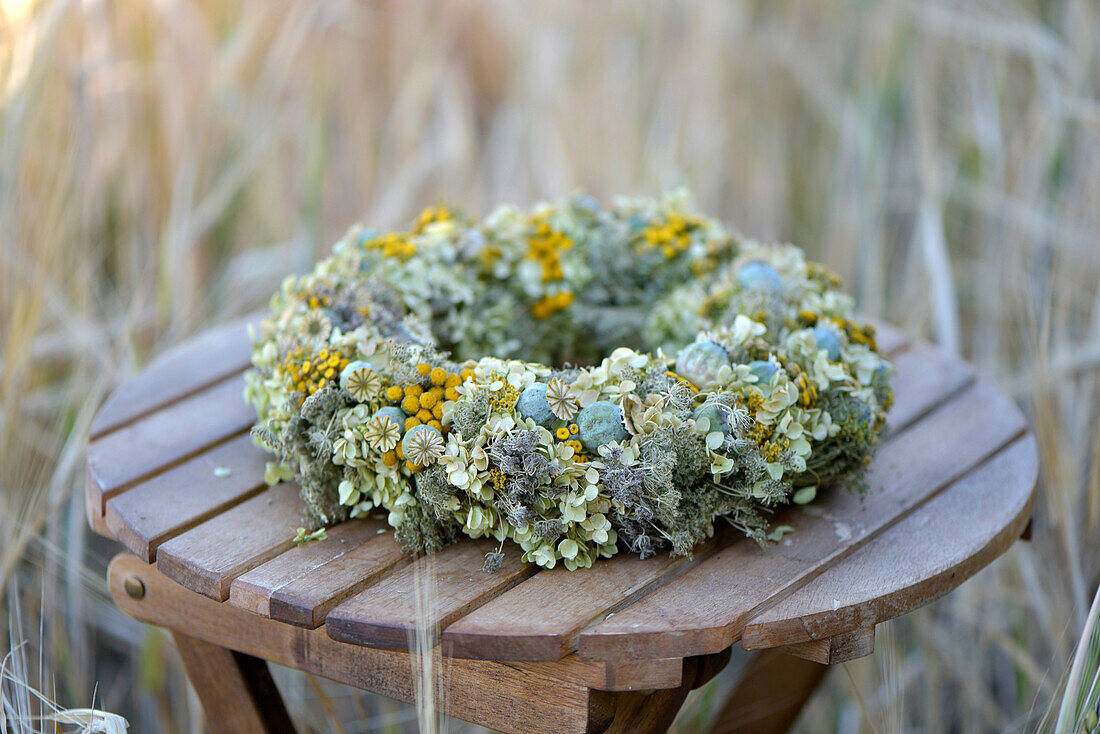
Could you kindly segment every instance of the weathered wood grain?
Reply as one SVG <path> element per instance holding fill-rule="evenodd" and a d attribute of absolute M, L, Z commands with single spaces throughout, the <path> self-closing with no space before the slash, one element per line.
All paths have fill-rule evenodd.
<path fill-rule="evenodd" d="M 572 573 L 563 568 L 542 572 L 455 622 L 443 632 L 443 640 L 452 644 L 452 655 L 501 660 L 554 660 L 565 656 L 576 648 L 576 637 L 585 626 L 671 578 L 708 555 L 711 549 L 702 546 L 693 562 L 671 558 L 666 554 L 644 561 L 625 554 L 597 564 L 583 574 Z M 892 425 L 901 430 L 974 380 L 973 371 L 964 363 L 926 345 L 918 345 L 900 354 L 896 381 L 897 401 L 891 412 Z M 533 614 L 531 610 L 553 609 L 553 614 Z"/>
<path fill-rule="evenodd" d="M 499 660 L 558 660 L 572 652 L 578 632 L 594 619 L 603 616 L 669 575 L 680 565 L 686 565 L 687 559 L 670 557 L 667 551 L 643 561 L 635 555 L 624 555 L 598 562 L 584 572 L 572 572 L 562 567 L 543 571 L 509 590 L 453 623 L 443 631 L 442 638 L 455 656 Z"/>
<path fill-rule="evenodd" d="M 627 693 L 603 694 L 593 702 L 591 720 L 594 729 L 609 734 L 662 734 L 667 731 L 691 689 L 699 666 L 699 659 L 691 658 L 683 661 L 683 683 L 677 688 L 641 693 Z"/>
<path fill-rule="evenodd" d="M 752 618 L 743 631 L 742 644 L 749 649 L 797 643 L 810 643 L 898 616 L 949 592 L 1012 545 L 1029 519 L 1037 473 L 1037 454 L 1032 436 L 1023 436 L 980 467 L 902 519 L 896 525 L 782 601 Z"/>
<path fill-rule="evenodd" d="M 244 381 L 242 376 L 234 376 L 124 426 L 94 441 L 88 448 L 89 484 L 89 497 L 103 516 L 106 501 L 128 488 L 195 456 L 211 447 L 248 430 L 255 420 L 255 412 L 243 399 Z"/>
<path fill-rule="evenodd" d="M 114 534 L 107 525 L 103 512 L 103 502 L 100 492 L 91 475 L 90 467 L 86 467 L 84 489 L 85 516 L 90 528 L 97 534 L 110 538 L 115 538 Z"/>
<path fill-rule="evenodd" d="M 262 618 L 189 591 L 131 554 L 124 553 L 113 559 L 108 574 L 110 592 L 118 608 L 134 618 L 187 634 L 194 638 L 411 703 L 416 699 L 417 676 L 408 652 L 373 649 L 334 641 L 321 629 L 309 630 Z M 583 682 L 570 682 L 567 667 L 559 678 L 515 664 L 436 658 L 431 687 L 438 707 L 447 713 L 503 732 L 585 732 L 588 724 L 590 691 Z M 124 587 L 127 578 L 140 579 L 146 592 L 140 600 L 129 597 Z"/>
<path fill-rule="evenodd" d="M 376 647 L 405 648 L 410 644 L 410 636 L 437 626 L 441 628 L 536 572 L 538 567 L 523 562 L 518 547 L 505 548 L 505 559 L 500 569 L 492 574 L 481 570 L 484 554 L 497 549 L 496 541 L 483 539 L 456 543 L 437 553 L 423 557 L 385 577 L 331 611 L 326 618 L 326 628 L 333 639 Z"/>
<path fill-rule="evenodd" d="M 770 649 L 756 653 L 710 729 L 710 734 L 782 734 L 790 729 L 802 709 L 829 670 L 828 666 L 792 656 L 780 650 Z"/>
<path fill-rule="evenodd" d="M 874 628 L 869 619 L 896 615 L 905 606 L 900 598 L 853 599 L 855 611 L 832 622 L 832 609 L 808 612 L 794 603 L 825 588 L 831 578 L 842 584 L 849 565 L 869 573 L 860 560 L 936 502 L 944 501 L 969 472 L 1024 430 L 1021 416 L 1003 396 L 975 378 L 967 365 L 886 325 L 879 325 L 879 348 L 897 359 L 896 401 L 888 420 L 887 440 L 870 469 L 868 495 L 826 491 L 810 506 L 780 512 L 774 522 L 795 525 L 796 533 L 768 550 L 722 538 L 692 561 L 621 556 L 581 574 L 525 567 L 512 547 L 500 573 L 481 573 L 481 556 L 496 544 L 465 540 L 431 557 L 408 563 L 388 532 L 379 536 L 372 520 L 330 528 L 329 540 L 294 548 L 291 542 L 303 512 L 294 484 L 263 491 L 264 454 L 244 435 L 255 416 L 241 396 L 250 345 L 240 323 L 203 336 L 163 356 L 106 403 L 89 455 L 88 516 L 96 531 L 112 535 L 185 586 L 250 611 L 259 624 L 264 616 L 312 629 L 327 621 L 325 635 L 362 645 L 404 648 L 418 626 L 441 627 L 444 656 L 514 660 L 498 670 L 538 676 L 566 669 L 589 688 L 676 688 L 682 657 L 724 651 L 744 633 L 766 635 L 792 624 L 794 610 L 818 632 L 805 639 L 785 636 L 801 655 L 836 658 L 854 627 Z M 974 554 L 958 566 L 971 572 L 1008 541 L 998 534 L 997 544 L 967 547 Z M 431 592 L 417 622 L 416 581 L 430 580 Z M 948 587 L 938 570 L 912 565 Z M 853 594 L 870 594 L 869 586 L 852 585 Z M 214 477 L 214 467 L 228 467 L 229 476 Z M 1009 517 L 1004 533 L 1020 532 Z M 864 624 L 844 627 L 857 617 Z"/>
<path fill-rule="evenodd" d="M 130 550 L 147 562 L 155 560 L 157 547 L 164 542 L 266 489 L 264 478 L 265 463 L 274 457 L 254 445 L 249 434 L 242 434 L 141 483 L 107 501 L 105 521 L 110 534 Z"/>
<path fill-rule="evenodd" d="M 372 583 L 382 574 L 408 558 L 383 520 L 376 519 L 359 519 L 346 522 L 329 529 L 325 540 L 309 542 L 279 555 L 234 579 L 230 587 L 229 603 L 252 613 L 311 628 L 320 627 L 327 612 L 348 597 Z"/>
<path fill-rule="evenodd" d="M 869 655 L 874 651 L 875 626 L 853 629 L 831 637 L 810 640 L 781 646 L 782 652 L 824 665 L 838 664 Z"/>
<path fill-rule="evenodd" d="M 738 541 L 609 618 L 583 631 L 578 638 L 578 651 L 583 658 L 611 660 L 697 655 L 721 650 L 738 640 L 744 621 L 769 603 L 774 603 L 850 553 L 854 548 L 886 529 L 914 507 L 971 470 L 1025 430 L 1023 418 L 1012 403 L 987 382 L 980 381 L 883 445 L 868 472 L 869 493 L 863 495 L 840 491 L 826 492 L 812 505 L 779 514 L 775 522 L 791 522 L 798 530 L 778 546 L 762 549 L 750 542 Z M 787 518 L 788 512 L 797 512 L 797 518 Z"/>
<path fill-rule="evenodd" d="M 884 438 L 893 435 L 910 425 L 948 398 L 973 382 L 975 378 L 972 368 L 960 360 L 923 343 L 915 345 L 897 356 L 895 364 L 897 373 L 892 381 L 896 399 L 888 412 Z"/>
<path fill-rule="evenodd" d="M 191 682 L 202 703 L 211 734 L 238 734 L 242 732 L 254 732 L 258 734 L 294 734 L 295 730 L 266 664 L 263 660 L 203 641 L 176 631 L 173 636 Z"/>
<path fill-rule="evenodd" d="M 179 535 L 160 546 L 157 555 L 157 567 L 165 574 L 185 587 L 220 601 L 228 599 L 231 580 L 292 547 L 296 531 L 302 520 L 302 508 L 296 484 L 280 484 Z"/>
<path fill-rule="evenodd" d="M 158 356 L 139 373 L 119 387 L 104 403 L 93 422 L 91 436 L 93 440 L 134 420 L 246 369 L 250 365 L 251 344 L 247 330 L 249 324 L 258 323 L 263 314 L 254 313 L 203 333 Z"/>
<path fill-rule="evenodd" d="M 571 655 L 559 661 L 494 661 L 506 666 L 511 666 L 521 671 L 532 671 L 601 691 L 640 691 L 678 687 L 682 682 L 683 660 L 678 658 L 636 661 L 626 663 L 582 660 L 575 655 Z M 441 653 L 449 659 L 455 656 L 450 655 L 446 645 L 440 645 Z"/>

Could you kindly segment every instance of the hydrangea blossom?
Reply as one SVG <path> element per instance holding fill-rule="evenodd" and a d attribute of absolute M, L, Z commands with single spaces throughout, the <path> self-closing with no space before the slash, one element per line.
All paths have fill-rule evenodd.
<path fill-rule="evenodd" d="M 527 562 L 576 569 L 623 551 L 648 555 L 665 546 L 686 555 L 725 521 L 764 543 L 769 536 L 768 514 L 780 503 L 810 501 L 825 485 L 858 481 L 885 422 L 892 366 L 876 349 L 873 328 L 852 319 L 853 300 L 839 290 L 839 278 L 792 246 L 763 244 L 743 238 L 720 223 L 690 211 L 682 191 L 657 199 L 619 199 L 606 209 L 585 196 L 531 208 L 501 207 L 479 221 L 442 206 L 425 210 L 407 230 L 379 233 L 355 226 L 309 274 L 285 279 L 256 334 L 245 396 L 257 410 L 256 440 L 276 455 L 265 476 L 269 482 L 297 479 L 313 530 L 381 508 L 411 551 L 434 551 L 460 535 L 496 538 L 501 548 L 486 557 L 486 569 L 499 568 L 512 544 Z"/>

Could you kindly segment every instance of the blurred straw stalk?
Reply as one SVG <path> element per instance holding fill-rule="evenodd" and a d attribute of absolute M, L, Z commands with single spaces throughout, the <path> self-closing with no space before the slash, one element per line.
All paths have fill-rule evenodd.
<path fill-rule="evenodd" d="M 865 309 L 960 351 L 1017 397 L 1033 421 L 1044 456 L 1035 538 L 947 598 L 889 626 L 874 657 L 836 671 L 801 719 L 802 731 L 1024 731 L 1038 726 L 1058 699 L 1098 580 L 1100 528 L 1100 250 L 1096 238 L 1100 200 L 1099 10 L 1091 1 L 878 3 L 834 0 L 732 3 L 276 2 L 1 1 L 0 24 L 0 581 L 18 576 L 29 630 L 43 629 L 42 668 L 57 679 L 57 699 L 81 705 L 98 680 L 102 707 L 128 716 L 136 731 L 195 732 L 200 724 L 170 644 L 115 612 L 103 594 L 102 571 L 112 548 L 87 534 L 78 492 L 89 420 L 101 398 L 156 353 L 200 328 L 258 305 L 287 272 L 305 270 L 352 221 L 403 224 L 422 206 L 442 199 L 478 213 L 501 201 L 528 202 L 584 190 L 600 197 L 690 185 L 699 208 L 725 217 L 754 237 L 792 240 L 840 272 Z M 414 728 L 416 712 L 280 671 L 291 706 L 307 731 Z"/>

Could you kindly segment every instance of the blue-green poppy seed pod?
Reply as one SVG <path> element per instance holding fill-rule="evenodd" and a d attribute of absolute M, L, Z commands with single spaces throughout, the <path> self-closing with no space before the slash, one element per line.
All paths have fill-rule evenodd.
<path fill-rule="evenodd" d="M 547 427 L 553 423 L 555 416 L 551 410 L 547 398 L 548 385 L 544 383 L 535 382 L 524 389 L 517 400 L 516 409 L 522 417 L 533 419 L 537 424 Z"/>
<path fill-rule="evenodd" d="M 607 401 L 598 401 L 583 408 L 577 416 L 578 433 L 579 439 L 586 450 L 594 454 L 599 446 L 608 444 L 614 441 L 625 441 L 629 436 L 623 425 L 623 414 L 619 406 Z"/>
<path fill-rule="evenodd" d="M 727 435 L 731 432 L 728 420 L 729 413 L 729 409 L 712 402 L 709 403 L 703 403 L 694 410 L 693 416 L 697 422 L 705 419 L 709 422 L 708 432 L 713 431 L 721 431 Z"/>
<path fill-rule="evenodd" d="M 824 326 L 817 326 L 812 329 L 818 349 L 823 349 L 827 352 L 827 356 L 830 361 L 839 361 L 841 356 L 841 344 L 837 332 L 830 327 Z"/>
<path fill-rule="evenodd" d="M 380 409 L 373 414 L 372 418 L 379 417 L 387 417 L 393 420 L 397 425 L 399 431 L 404 432 L 405 422 L 409 415 L 400 408 L 395 406 L 388 406 Z"/>
<path fill-rule="evenodd" d="M 889 398 L 892 394 L 890 386 L 890 370 L 888 366 L 884 364 L 876 368 L 872 374 L 871 382 L 871 386 L 879 403 L 885 405 Z"/>
<path fill-rule="evenodd" d="M 852 396 L 847 395 L 836 402 L 830 410 L 832 414 L 834 423 L 840 425 L 845 431 L 866 434 L 872 430 L 874 423 L 874 417 L 868 405 Z"/>
<path fill-rule="evenodd" d="M 421 424 L 411 428 L 405 432 L 401 442 L 402 453 L 408 458 L 410 455 L 410 445 L 413 437 L 420 433 L 429 432 L 435 434 L 442 440 L 442 433 L 434 427 L 426 424 Z"/>
<path fill-rule="evenodd" d="M 367 242 L 375 239 L 380 236 L 378 231 L 369 228 L 361 231 L 356 242 L 356 246 L 361 249 L 365 249 Z"/>
<path fill-rule="evenodd" d="M 344 322 L 342 318 L 333 310 L 329 308 L 319 308 L 320 313 L 324 315 L 332 325 L 335 328 L 341 328 Z"/>
<path fill-rule="evenodd" d="M 755 360 L 749 363 L 750 372 L 758 378 L 758 384 L 769 384 L 778 370 L 778 366 L 771 361 Z"/>
<path fill-rule="evenodd" d="M 751 261 L 741 266 L 737 274 L 737 282 L 739 287 L 746 290 L 762 290 L 777 294 L 782 293 L 784 289 L 783 277 L 771 266 L 761 261 Z"/>
<path fill-rule="evenodd" d="M 601 205 L 599 201 L 591 195 L 582 194 L 572 198 L 572 203 L 575 208 L 583 210 L 593 214 L 601 211 Z"/>
<path fill-rule="evenodd" d="M 863 402 L 859 402 L 854 411 L 854 417 L 857 424 L 863 432 L 870 432 L 873 427 L 874 419 L 870 407 Z"/>
<path fill-rule="evenodd" d="M 721 368 L 731 365 L 731 361 L 725 349 L 712 342 L 703 341 L 690 344 L 678 353 L 676 363 L 675 372 L 689 381 L 697 387 L 704 387 L 713 383 L 717 378 L 718 373 Z"/>
<path fill-rule="evenodd" d="M 368 362 L 357 360 L 348 363 L 345 368 L 341 371 L 339 378 L 339 384 L 342 389 L 347 389 L 347 382 L 352 373 L 360 369 L 368 369 L 373 370 L 373 366 Z"/>

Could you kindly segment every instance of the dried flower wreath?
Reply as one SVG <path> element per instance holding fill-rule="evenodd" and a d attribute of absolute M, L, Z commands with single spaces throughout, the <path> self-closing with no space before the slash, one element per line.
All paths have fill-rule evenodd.
<path fill-rule="evenodd" d="M 266 480 L 297 479 L 313 529 L 384 507 L 399 539 L 412 551 L 434 552 L 461 534 L 516 542 L 530 563 L 576 569 L 625 549 L 646 556 L 665 546 L 686 555 L 724 519 L 762 543 L 785 531 L 769 529 L 768 515 L 778 503 L 809 503 L 823 485 L 860 482 L 891 402 L 890 364 L 876 349 L 872 327 L 851 321 L 852 300 L 838 290 L 839 278 L 791 245 L 764 245 L 743 238 L 710 219 L 689 212 L 682 192 L 659 199 L 621 199 L 608 209 L 585 195 L 525 211 L 503 206 L 478 223 L 442 207 L 426 209 L 406 232 L 378 233 L 354 227 L 309 275 L 288 278 L 272 300 L 272 313 L 256 331 L 246 397 L 257 409 L 256 441 L 276 454 Z M 486 557 L 488 571 L 504 557 L 499 551 Z"/>

